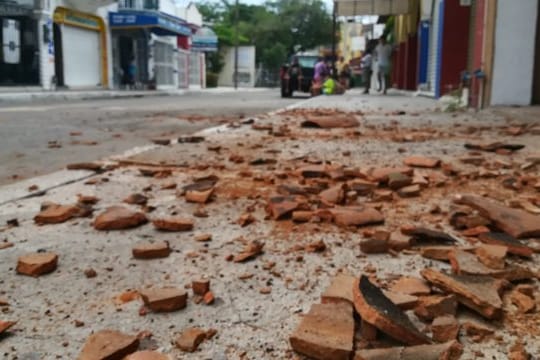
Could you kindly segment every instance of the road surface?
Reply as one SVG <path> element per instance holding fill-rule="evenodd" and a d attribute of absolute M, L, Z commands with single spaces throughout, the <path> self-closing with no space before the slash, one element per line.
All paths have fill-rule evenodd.
<path fill-rule="evenodd" d="M 164 136 L 172 138 L 184 134 L 188 134 L 224 122 L 263 113 L 284 107 L 300 100 L 298 99 L 280 99 L 278 90 L 258 90 L 231 92 L 200 92 L 177 96 L 77 101 L 54 103 L 48 102 L 23 104 L 19 103 L 0 107 L 0 185 L 11 183 L 27 178 L 52 172 L 61 169 L 67 164 L 75 162 L 91 161 L 123 152 L 135 147 L 149 144 L 152 138 Z"/>

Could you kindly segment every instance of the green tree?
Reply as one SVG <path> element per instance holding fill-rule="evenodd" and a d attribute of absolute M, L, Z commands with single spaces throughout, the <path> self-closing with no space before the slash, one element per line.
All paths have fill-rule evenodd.
<path fill-rule="evenodd" d="M 289 54 L 293 54 L 295 47 L 311 49 L 321 45 L 329 45 L 332 40 L 332 19 L 322 0 L 285 0 L 269 1 L 262 5 L 249 5 L 240 3 L 237 8 L 233 1 L 223 0 L 219 3 L 213 3 L 205 2 L 197 6 L 203 15 L 204 21 L 211 24 L 220 41 L 220 46 L 234 46 L 237 28 L 239 45 L 254 45 L 256 49 L 256 61 L 271 69 L 277 69 Z M 216 65 L 218 65 L 219 56 L 215 57 Z M 238 25 L 236 22 L 237 11 L 238 13 Z M 211 66 L 216 70 L 220 66 Z"/>

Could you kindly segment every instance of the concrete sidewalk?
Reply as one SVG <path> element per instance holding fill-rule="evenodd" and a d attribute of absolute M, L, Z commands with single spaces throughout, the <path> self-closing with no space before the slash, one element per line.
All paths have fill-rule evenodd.
<path fill-rule="evenodd" d="M 180 96 L 189 93 L 197 93 L 201 92 L 210 93 L 225 93 L 235 91 L 235 88 L 224 88 L 226 87 L 204 89 L 200 88 L 164 90 L 145 91 L 129 90 L 66 90 L 50 91 L 30 89 L 26 90 L 19 90 L 11 91 L 7 89 L 0 90 L 0 105 L 14 103 L 19 103 L 35 101 L 40 101 L 47 102 L 51 101 L 82 100 L 98 100 L 109 99 L 132 98 L 149 97 L 172 96 Z M 260 91 L 264 89 L 242 88 L 238 88 L 239 92 L 247 90 L 254 91 Z"/>
<path fill-rule="evenodd" d="M 358 246 L 376 229 L 395 233 L 404 225 L 421 225 L 446 232 L 459 239 L 461 246 L 471 246 L 460 232 L 449 225 L 449 217 L 456 209 L 451 197 L 458 193 L 485 193 L 499 200 L 536 196 L 528 187 L 520 191 L 500 186 L 503 179 L 518 170 L 538 179 L 535 167 L 519 170 L 528 157 L 538 152 L 538 136 L 528 132 L 516 137 L 505 134 L 506 118 L 467 112 L 442 113 L 436 101 L 419 97 L 361 95 L 353 90 L 344 96 L 316 97 L 290 107 L 287 111 L 262 115 L 257 118 L 202 131 L 195 135 L 204 137 L 203 142 L 177 142 L 109 159 L 116 167 L 101 174 L 80 173 L 81 181 L 70 177 L 66 185 L 35 183 L 46 192 L 27 198 L 9 188 L 19 196 L 0 205 L 0 225 L 16 217 L 20 226 L 0 228 L 0 236 L 14 245 L 0 251 L 1 297 L 10 302 L 0 319 L 17 321 L 10 336 L 0 338 L 0 343 L 7 358 L 32 359 L 75 359 L 90 333 L 108 328 L 131 334 L 150 331 L 153 336 L 142 343 L 177 358 L 204 359 L 291 359 L 297 356 L 291 349 L 289 337 L 301 320 L 300 314 L 309 310 L 337 274 L 371 274 L 387 286 L 402 275 L 419 276 L 419 271 L 429 266 L 448 270 L 450 265 L 420 256 L 417 250 L 365 255 Z M 352 228 L 314 220 L 300 225 L 289 220 L 276 221 L 266 212 L 270 197 L 283 191 L 280 185 L 311 189 L 342 184 L 341 180 L 300 178 L 295 170 L 307 165 L 321 163 L 343 166 L 349 174 L 370 173 L 367 169 L 401 165 L 408 155 L 433 156 L 453 166 L 459 175 L 447 175 L 440 169 L 415 169 L 415 174 L 428 182 L 417 197 L 403 198 L 394 193 L 384 199 L 348 191 L 347 206 L 370 206 L 384 214 L 385 225 Z M 58 224 L 39 226 L 33 220 L 43 202 L 74 204 L 78 194 L 99 197 L 93 213 L 97 215 L 110 206 L 120 205 L 144 212 L 151 219 L 174 215 L 195 220 L 194 231 L 176 233 L 156 231 L 150 223 L 130 230 L 104 232 L 94 229 L 92 218 L 77 218 Z M 505 322 L 496 324 L 496 338 L 477 343 L 464 334 L 459 338 L 465 349 L 463 359 L 472 359 L 481 351 L 486 359 L 505 359 L 509 347 L 520 338 L 530 353 L 540 354 L 539 329 L 534 327 L 535 313 L 527 317 L 505 304 Z M 212 306 L 193 303 L 191 297 L 185 310 L 160 314 L 141 312 L 141 300 L 119 303 L 118 296 L 127 290 L 169 286 L 188 289 L 192 280 L 206 276 L 217 299 Z M 59 269 L 38 279 L 19 275 L 14 271 L 19 255 L 40 250 L 59 254 Z M 495 140 L 525 144 L 524 150 L 508 155 L 482 152 L 483 166 L 460 162 L 461 157 L 470 156 L 463 143 Z M 338 109 L 328 116 L 357 117 L 359 127 L 330 129 L 301 128 L 301 121 L 310 116 L 309 109 Z M 202 343 L 198 351 L 187 356 L 173 345 L 177 333 L 192 326 L 217 329 L 217 336 Z M 205 179 L 219 177 L 212 201 L 204 205 L 187 202 L 179 190 L 197 179 Z M 167 258 L 143 261 L 131 258 L 132 245 L 142 240 L 168 241 L 173 251 Z M 264 241 L 264 252 L 250 262 L 236 263 L 228 260 L 253 240 Z M 149 198 L 146 206 L 127 205 L 122 200 L 137 192 Z M 459 321 L 482 321 L 475 313 L 459 310 Z M 531 260 L 519 260 L 534 271 L 539 271 L 538 254 Z M 310 209 L 320 206 L 319 195 L 305 195 Z M 140 169 L 163 169 L 154 177 L 142 176 Z M 195 240 L 201 234 L 212 234 L 212 240 L 206 243 Z M 97 272 L 97 278 L 86 278 L 84 270 L 91 268 Z M 413 316 L 413 323 L 420 329 L 430 326 Z M 250 214 L 254 222 L 244 226 L 239 220 Z M 498 162 L 505 166 L 490 169 Z"/>

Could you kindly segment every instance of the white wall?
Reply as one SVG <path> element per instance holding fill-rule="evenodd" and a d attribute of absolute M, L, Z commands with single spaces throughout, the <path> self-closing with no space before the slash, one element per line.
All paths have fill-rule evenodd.
<path fill-rule="evenodd" d="M 255 46 L 239 46 L 239 62 L 238 71 L 240 74 L 245 73 L 249 73 L 249 81 L 247 82 L 239 81 L 239 86 L 246 87 L 254 87 L 255 85 L 256 70 L 255 59 Z M 234 71 L 234 47 L 224 48 L 224 67 L 219 75 L 218 82 L 218 86 L 234 86 L 234 81 L 233 77 Z"/>
<path fill-rule="evenodd" d="M 492 86 L 491 105 L 527 105 L 531 104 L 533 79 L 537 13 L 538 0 L 498 0 L 494 52 L 494 65 Z"/>

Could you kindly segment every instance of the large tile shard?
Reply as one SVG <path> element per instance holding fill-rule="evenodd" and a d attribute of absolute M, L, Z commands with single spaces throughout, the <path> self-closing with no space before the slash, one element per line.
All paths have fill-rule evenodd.
<path fill-rule="evenodd" d="M 95 218 L 94 223 L 94 228 L 98 230 L 118 230 L 132 228 L 147 223 L 147 218 L 143 213 L 134 211 L 122 206 L 111 206 Z"/>
<path fill-rule="evenodd" d="M 483 243 L 495 245 L 499 245 L 507 247 L 510 254 L 526 257 L 532 257 L 533 253 L 533 249 L 522 243 L 520 241 L 509 235 L 504 233 L 497 233 L 492 232 L 488 233 L 484 233 L 479 235 L 478 239 Z"/>
<path fill-rule="evenodd" d="M 383 223 L 385 220 L 384 216 L 377 210 L 373 208 L 367 207 L 364 208 L 360 207 L 341 207 L 337 208 L 329 209 L 333 216 L 334 221 L 337 225 L 344 226 L 362 226 L 366 225 Z"/>
<path fill-rule="evenodd" d="M 416 345 L 427 344 L 431 342 L 429 338 L 418 330 L 405 313 L 388 298 L 384 294 L 381 289 L 371 283 L 367 277 L 361 276 L 353 288 L 354 305 L 356 310 L 363 320 L 373 325 L 381 331 L 402 342 L 411 345 Z"/>
<path fill-rule="evenodd" d="M 317 360 L 349 360 L 353 352 L 354 322 L 352 305 L 342 302 L 338 303 L 318 304 L 312 305 L 311 309 L 303 318 L 299 326 L 290 337 L 290 342 L 293 349 L 297 352 Z"/>
<path fill-rule="evenodd" d="M 443 273 L 431 268 L 428 268 L 421 271 L 421 275 L 429 282 L 447 292 L 454 293 L 460 303 L 468 307 L 489 319 L 493 319 L 500 318 L 502 314 L 502 301 L 498 293 L 507 282 L 488 276 L 462 275 L 453 275 Z"/>
<path fill-rule="evenodd" d="M 455 360 L 460 359 L 463 352 L 463 346 L 456 341 L 451 341 L 443 344 L 423 345 L 407 347 L 399 347 L 375 349 L 370 349 L 358 350 L 354 356 L 354 360 Z"/>
<path fill-rule="evenodd" d="M 321 302 L 324 303 L 345 302 L 351 304 L 353 303 L 353 287 L 357 279 L 353 276 L 342 274 L 338 274 L 332 281 L 330 285 L 324 292 L 321 296 Z"/>
<path fill-rule="evenodd" d="M 540 237 L 540 216 L 531 214 L 523 210 L 510 208 L 499 203 L 479 196 L 471 195 L 464 195 L 456 198 L 456 203 L 467 205 L 479 211 L 484 216 L 488 218 L 499 228 L 505 232 L 516 238 L 521 238 Z"/>
<path fill-rule="evenodd" d="M 77 360 L 121 360 L 126 356 L 136 351 L 139 345 L 139 341 L 136 336 L 127 335 L 117 331 L 109 330 L 102 330 L 91 335 L 87 340 Z"/>

